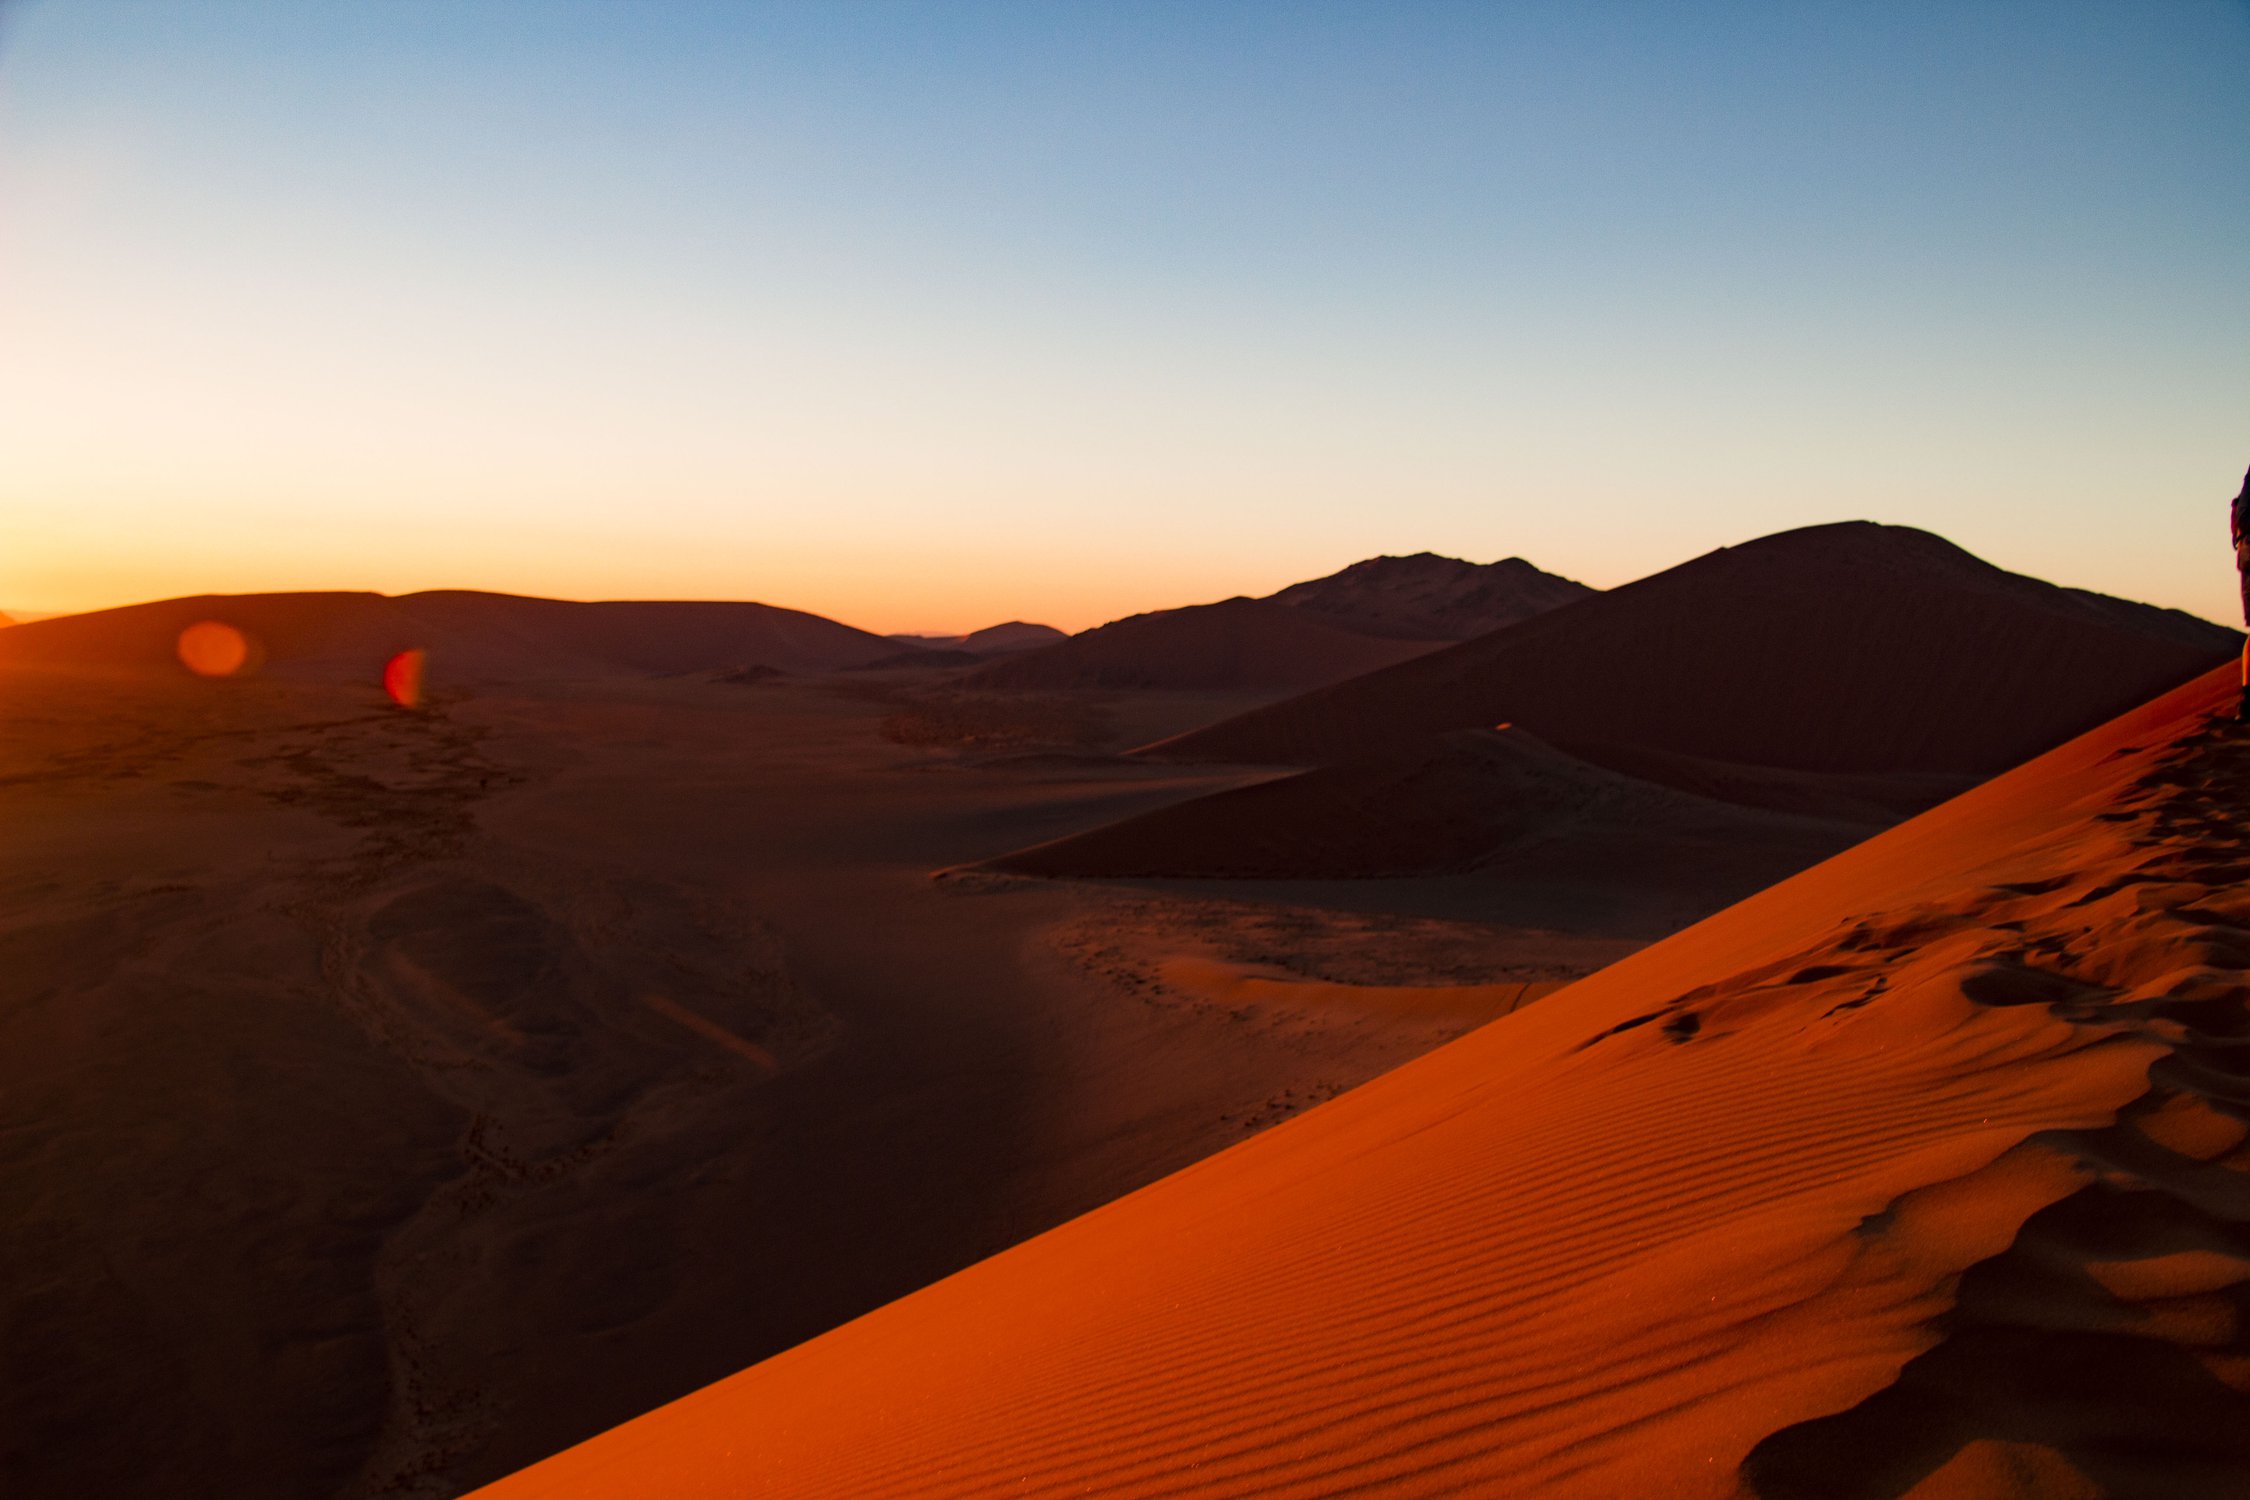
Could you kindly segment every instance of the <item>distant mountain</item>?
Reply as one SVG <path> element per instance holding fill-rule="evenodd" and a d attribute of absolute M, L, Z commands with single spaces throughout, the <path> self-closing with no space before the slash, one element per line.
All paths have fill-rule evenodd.
<path fill-rule="evenodd" d="M 961 639 L 959 648 L 982 655 L 990 655 L 1036 648 L 1057 643 L 1069 638 L 1065 632 L 1047 625 L 1020 621 L 1011 621 L 974 631 Z"/>
<path fill-rule="evenodd" d="M 1544 572 L 1519 558 L 1483 565 L 1423 553 L 1363 560 L 1334 574 L 1290 586 L 1263 599 L 1240 597 L 1212 604 L 1146 613 L 1100 626 L 974 675 L 968 680 L 991 687 L 1201 689 L 1243 691 L 1294 691 L 1329 683 L 1536 615 L 1594 592 L 1583 585 Z M 1003 626 L 996 630 L 1039 630 L 1045 627 Z"/>
<path fill-rule="evenodd" d="M 1058 643 L 1008 656 L 959 679 L 966 686 L 1018 689 L 1154 689 L 1289 692 L 1336 682 L 1429 650 L 1439 643 L 1380 638 L 1333 624 L 1314 614 L 1267 601 L 1238 598 L 1217 603 L 1137 615 L 1089 630 Z"/>
<path fill-rule="evenodd" d="M 1358 562 L 1334 574 L 1287 587 L 1267 598 L 1363 633 L 1415 640 L 1464 640 L 1508 626 L 1596 592 L 1585 585 L 1544 571 L 1519 557 L 1482 565 L 1425 552 L 1406 556 L 1382 556 Z"/>
<path fill-rule="evenodd" d="M 833 671 L 899 652 L 898 643 L 815 615 L 756 603 L 672 601 L 572 602 L 468 591 L 436 591 L 396 597 L 346 592 L 197 596 L 23 623 L 0 634 L 0 662 L 106 668 L 171 668 L 180 631 L 205 619 L 232 625 L 251 637 L 264 671 L 291 677 L 370 681 L 390 655 L 413 646 L 427 650 L 434 681 L 479 682 L 669 675 L 764 666 L 792 673 Z"/>
<path fill-rule="evenodd" d="M 893 633 L 887 639 L 913 647 L 937 653 L 965 653 L 980 657 L 1045 646 L 1067 639 L 1066 633 L 1050 626 L 1019 621 L 1011 621 L 962 635 L 936 635 L 913 633 Z"/>
<path fill-rule="evenodd" d="M 1751 766 L 1852 773 L 1936 772 L 1987 775 L 2042 751 L 2220 662 L 2240 647 L 2240 635 L 2189 615 L 2048 584 L 1998 569 L 1934 535 L 1907 528 L 1852 521 L 1791 531 L 1711 553 L 1633 584 L 1587 596 L 1507 628 L 1149 746 L 1140 753 L 1171 758 L 1313 766 L 1384 753 L 1444 731 L 1516 723 L 1575 754 L 1592 745 Z"/>

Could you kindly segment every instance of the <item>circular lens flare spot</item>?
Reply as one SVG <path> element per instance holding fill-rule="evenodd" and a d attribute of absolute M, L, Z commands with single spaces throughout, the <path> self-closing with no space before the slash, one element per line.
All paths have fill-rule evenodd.
<path fill-rule="evenodd" d="M 385 691 L 395 704 L 407 708 L 418 708 L 422 704 L 426 652 L 418 647 L 396 653 L 383 668 L 383 684 Z"/>
<path fill-rule="evenodd" d="M 191 672 L 204 677 L 221 677 L 234 675 L 244 667 L 250 656 L 249 642 L 241 631 L 230 625 L 215 621 L 203 621 L 191 625 L 181 632 L 176 645 L 177 657 Z"/>

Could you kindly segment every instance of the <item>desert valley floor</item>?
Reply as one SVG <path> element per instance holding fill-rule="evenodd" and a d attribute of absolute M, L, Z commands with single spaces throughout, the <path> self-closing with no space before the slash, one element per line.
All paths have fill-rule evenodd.
<path fill-rule="evenodd" d="M 1052 753 L 965 757 L 900 719 L 880 680 L 739 686 L 693 683 L 444 702 L 406 714 L 365 690 L 260 682 L 156 681 L 17 671 L 6 676 L 5 1044 L 13 1064 L 0 1108 L 18 1282 L 5 1354 L 5 1471 L 33 1492 L 174 1493 L 166 1473 L 228 1473 L 230 1494 L 426 1493 L 493 1476 L 849 1318 L 1322 1100 L 1696 914 L 1648 890 L 1555 932 L 1553 899 L 1524 895 L 1525 921 L 1458 920 L 1459 881 L 1275 893 L 1073 885 L 930 872 L 1244 777 Z M 1136 741 L 1214 715 L 1209 698 L 1134 703 L 1102 739 Z M 1352 985 L 1346 999 L 1274 1002 L 1258 984 L 1291 974 Z M 1453 987 L 1502 975 L 1514 993 Z"/>

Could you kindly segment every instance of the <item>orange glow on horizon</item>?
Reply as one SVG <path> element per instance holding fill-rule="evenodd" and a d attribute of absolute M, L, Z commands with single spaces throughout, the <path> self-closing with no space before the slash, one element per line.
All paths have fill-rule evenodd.
<path fill-rule="evenodd" d="M 191 625 L 181 632 L 175 649 L 180 660 L 191 672 L 203 677 L 227 677 L 242 671 L 251 658 L 251 645 L 244 633 L 235 627 L 218 621 L 203 621 Z"/>
<path fill-rule="evenodd" d="M 419 648 L 410 648 L 391 657 L 383 669 L 382 679 L 385 692 L 397 706 L 410 709 L 419 708 L 423 700 L 426 652 Z"/>

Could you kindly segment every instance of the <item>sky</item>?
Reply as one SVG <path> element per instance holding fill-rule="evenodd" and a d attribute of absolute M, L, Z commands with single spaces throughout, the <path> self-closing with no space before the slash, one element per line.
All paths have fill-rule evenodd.
<path fill-rule="evenodd" d="M 2239 613 L 2223 515 L 2250 456 L 2250 13 L 2240 0 L 1790 3 L 1229 3 L 667 3 L 663 0 L 0 0 L 0 608 L 58 612 L 203 591 L 471 587 L 579 598 L 753 598 L 884 630 L 959 631 L 1018 616 L 1076 629 L 1127 613 L 1276 588 L 1380 552 L 1514 556 L 1603 587 L 1781 528 L 1856 517 L 1925 526 L 2011 569 L 2232 620 Z"/>

